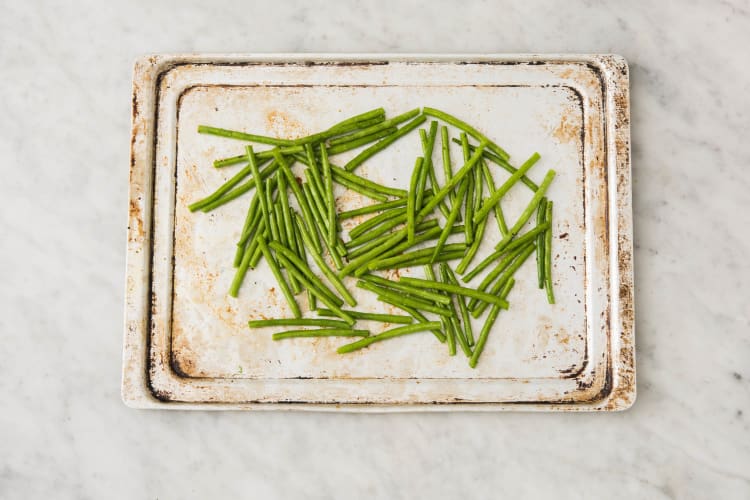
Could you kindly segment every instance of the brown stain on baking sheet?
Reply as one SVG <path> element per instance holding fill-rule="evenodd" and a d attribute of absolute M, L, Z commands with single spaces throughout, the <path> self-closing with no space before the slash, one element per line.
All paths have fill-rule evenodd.
<path fill-rule="evenodd" d="M 551 135 L 561 143 L 566 143 L 578 141 L 580 137 L 580 126 L 572 120 L 571 120 L 567 114 L 562 116 L 559 124 L 552 130 Z"/>

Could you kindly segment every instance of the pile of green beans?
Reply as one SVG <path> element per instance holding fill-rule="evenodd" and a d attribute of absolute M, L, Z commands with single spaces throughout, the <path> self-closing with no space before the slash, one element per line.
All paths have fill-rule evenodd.
<path fill-rule="evenodd" d="M 518 167 L 511 164 L 509 154 L 480 131 L 453 115 L 430 107 L 417 108 L 387 119 L 383 107 L 371 110 L 342 121 L 321 132 L 295 139 L 272 137 L 201 125 L 197 132 L 246 142 L 243 154 L 213 161 L 215 169 L 241 164 L 246 165 L 206 197 L 187 206 L 190 211 L 210 212 L 253 191 L 234 252 L 235 275 L 228 294 L 237 298 L 249 270 L 265 261 L 288 305 L 290 317 L 249 321 L 250 328 L 297 327 L 273 333 L 273 340 L 318 337 L 361 337 L 336 349 L 339 354 L 350 353 L 387 339 L 428 331 L 454 355 L 460 349 L 475 368 L 499 313 L 509 308 L 508 296 L 515 283 L 515 273 L 534 252 L 536 256 L 537 281 L 550 304 L 554 304 L 552 269 L 553 202 L 545 196 L 556 174 L 550 169 L 538 185 L 527 175 L 541 157 L 536 152 Z M 422 155 L 415 159 L 406 189 L 383 185 L 354 173 L 362 164 L 424 124 L 418 132 Z M 530 200 L 516 222 L 506 221 L 501 201 L 518 182 L 532 191 Z M 358 310 L 352 284 L 365 293 L 372 293 L 383 303 L 403 310 L 405 315 Z M 491 254 L 469 269 L 483 239 L 491 213 L 502 236 Z M 376 202 L 348 211 L 338 211 L 334 191 L 335 184 Z M 423 266 L 425 278 L 390 279 L 377 272 Z M 400 325 L 374 335 L 357 325 L 360 320 Z M 463 164 L 454 169 L 450 149 L 451 141 L 461 146 Z M 445 182 L 439 186 L 432 159 L 438 150 Z M 495 166 L 507 171 L 505 182 L 496 187 L 492 172 Z M 336 165 L 334 156 L 358 149 L 347 162 Z M 489 310 L 476 336 L 471 322 Z M 479 285 L 469 285 L 480 273 L 485 273 Z M 357 222 L 345 232 L 341 221 Z M 298 166 L 305 169 L 300 177 L 291 171 Z M 448 241 L 452 235 L 463 235 L 463 241 Z M 270 146 L 256 152 L 252 143 Z M 303 317 L 303 312 L 316 313 L 318 317 Z M 451 139 L 450 126 L 458 133 Z M 526 229 L 533 217 L 534 227 Z"/>

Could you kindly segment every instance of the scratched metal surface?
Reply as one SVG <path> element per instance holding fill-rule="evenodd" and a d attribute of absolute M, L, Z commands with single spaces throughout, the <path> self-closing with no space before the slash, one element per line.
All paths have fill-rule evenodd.
<path fill-rule="evenodd" d="M 134 84 L 134 115 L 123 385 L 123 399 L 132 406 L 174 408 L 289 408 L 367 410 L 443 409 L 614 410 L 627 408 L 635 399 L 627 65 L 617 56 L 346 56 L 168 56 L 145 58 L 136 65 Z M 469 368 L 463 355 L 452 356 L 428 333 L 399 338 L 344 357 L 334 352 L 341 339 L 270 341 L 271 330 L 248 330 L 247 319 L 288 316 L 287 306 L 265 264 L 250 272 L 237 300 L 225 295 L 233 275 L 231 260 L 250 196 L 208 214 L 189 214 L 186 205 L 212 191 L 237 170 L 211 168 L 213 159 L 242 153 L 241 142 L 197 134 L 198 123 L 285 137 L 296 137 L 319 131 L 344 118 L 382 105 L 390 116 L 418 106 L 434 106 L 465 118 L 502 145 L 517 165 L 536 150 L 543 157 L 529 175 L 538 182 L 549 167 L 559 172 L 548 194 L 555 202 L 554 276 L 558 303 L 551 307 L 537 286 L 533 257 L 518 271 L 509 310 L 501 313 L 476 371 Z M 414 132 L 368 162 L 357 173 L 387 185 L 406 187 L 414 159 L 420 152 L 418 135 Z M 515 220 L 531 195 L 521 184 L 503 202 L 508 220 Z M 349 282 L 362 309 L 397 313 Z M 370 202 L 353 192 L 336 188 L 339 210 L 355 208 Z M 488 253 L 500 235 L 492 223 L 475 262 Z M 501 169 L 493 167 L 496 184 L 508 177 Z M 421 269 L 405 269 L 396 274 L 421 276 Z M 374 334 L 390 325 L 366 323 Z M 452 148 L 454 164 L 462 163 L 459 149 Z M 352 153 L 336 156 L 335 162 L 342 165 Z"/>

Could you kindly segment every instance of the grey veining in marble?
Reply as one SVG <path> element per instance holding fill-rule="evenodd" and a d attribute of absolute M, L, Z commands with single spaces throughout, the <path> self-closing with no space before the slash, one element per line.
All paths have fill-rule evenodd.
<path fill-rule="evenodd" d="M 0 200 L 0 395 L 0 498 L 500 498 L 750 498 L 750 217 L 750 6 L 747 1 L 583 2 L 229 1 L 208 7 L 209 2 L 48 2 L 11 0 L 0 4 Z M 619 414 L 431 414 L 377 415 L 262 413 L 147 412 L 125 409 L 119 396 L 131 71 L 134 57 L 147 52 L 345 52 L 616 52 L 631 63 L 638 378 L 639 398 L 632 410 Z"/>

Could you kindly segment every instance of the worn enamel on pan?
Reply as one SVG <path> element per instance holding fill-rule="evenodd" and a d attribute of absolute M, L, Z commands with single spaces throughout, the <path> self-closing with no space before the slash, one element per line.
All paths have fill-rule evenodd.
<path fill-rule="evenodd" d="M 627 64 L 621 57 L 608 55 L 459 55 L 455 56 L 319 55 L 209 56 L 147 56 L 136 63 L 134 80 L 125 326 L 122 397 L 128 405 L 141 408 L 222 409 L 340 409 L 354 411 L 516 410 L 622 410 L 635 400 L 632 234 Z M 238 300 L 225 296 L 234 242 L 247 203 L 238 201 L 211 214 L 188 214 L 184 205 L 211 191 L 231 172 L 212 169 L 209 161 L 241 152 L 241 142 L 196 135 L 194 126 L 199 122 L 288 137 L 317 132 L 338 119 L 383 104 L 390 115 L 421 105 L 464 109 L 471 121 L 509 150 L 517 165 L 541 143 L 543 160 L 572 160 L 563 165 L 548 163 L 534 171 L 538 181 L 547 167 L 568 173 L 552 196 L 557 210 L 555 276 L 559 305 L 550 307 L 535 286 L 534 262 L 524 265 L 526 288 L 511 298 L 511 309 L 501 315 L 477 370 L 469 369 L 463 356 L 448 357 L 444 347 L 429 337 L 410 336 L 347 356 L 335 355 L 336 339 L 272 342 L 269 330 L 248 330 L 247 319 L 285 315 L 286 307 L 264 265 L 251 272 Z M 383 152 L 357 172 L 389 185 L 401 186 L 399 157 L 414 160 L 418 141 L 412 137 L 389 153 Z M 340 211 L 358 207 L 363 199 L 343 190 L 336 192 Z M 360 292 L 349 282 L 364 309 L 398 313 Z M 524 192 L 521 188 L 508 204 L 522 206 Z M 406 270 L 398 274 L 419 276 L 419 270 Z M 386 326 L 368 322 L 374 332 Z"/>

